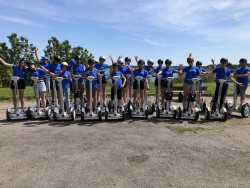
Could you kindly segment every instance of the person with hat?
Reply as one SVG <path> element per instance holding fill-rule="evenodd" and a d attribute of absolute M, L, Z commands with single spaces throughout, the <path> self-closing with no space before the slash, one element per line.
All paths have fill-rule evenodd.
<path fill-rule="evenodd" d="M 18 85 L 19 96 L 21 103 L 22 112 L 24 112 L 25 101 L 24 98 L 24 91 L 26 87 L 26 86 L 25 82 L 24 77 L 27 72 L 27 68 L 25 66 L 28 58 L 24 57 L 22 58 L 21 58 L 18 64 L 9 64 L 5 62 L 2 58 L 0 58 L 0 62 L 1 62 L 3 66 L 8 67 L 13 69 L 13 76 L 19 77 L 20 78 L 17 83 Z M 16 108 L 16 99 L 15 92 L 14 81 L 12 81 L 10 86 L 12 91 L 13 103 L 15 110 Z"/>
<path fill-rule="evenodd" d="M 156 93 L 155 95 L 155 99 L 157 99 L 154 101 L 158 101 L 158 87 L 161 87 L 159 86 L 158 85 L 158 76 L 157 78 L 158 73 L 162 71 L 163 69 L 162 65 L 163 67 L 163 61 L 164 60 L 160 59 L 156 62 L 158 63 L 158 67 L 154 70 L 153 71 L 152 73 L 156 76 L 154 84 Z M 150 61 L 150 59 L 149 61 L 148 59 L 148 64 Z M 152 61 L 153 64 L 153 60 L 151 60 Z"/>
<path fill-rule="evenodd" d="M 80 98 L 81 104 L 83 107 L 84 99 L 84 79 L 82 78 L 82 74 L 83 75 L 85 70 L 85 66 L 82 64 L 81 63 L 81 57 L 78 55 L 74 57 L 74 59 L 76 63 L 77 64 L 72 65 L 71 68 L 71 76 L 74 78 L 79 78 L 78 81 L 78 85 L 80 92 Z M 72 87 L 73 91 L 76 89 L 75 79 L 73 79 Z M 76 101 L 76 98 L 73 99 Z"/>

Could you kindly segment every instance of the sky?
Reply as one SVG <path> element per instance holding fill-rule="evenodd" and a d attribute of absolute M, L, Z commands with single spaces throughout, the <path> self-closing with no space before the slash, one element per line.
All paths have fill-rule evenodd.
<path fill-rule="evenodd" d="M 21 36 L 27 37 L 29 41 L 39 48 L 38 53 L 41 57 L 47 44 L 47 40 L 53 36 L 57 37 L 61 42 L 67 39 L 72 46 L 82 46 L 96 57 L 103 55 L 107 58 L 111 54 L 116 60 L 119 55 L 127 56 L 132 58 L 132 64 L 135 64 L 133 56 L 137 55 L 139 59 L 154 59 L 155 63 L 159 59 L 171 59 L 174 65 L 179 65 L 181 62 L 184 66 L 189 53 L 192 52 L 195 61 L 202 61 L 204 66 L 211 63 L 211 58 L 214 58 L 217 64 L 222 57 L 227 57 L 231 63 L 237 64 L 240 58 L 247 58 L 250 62 L 250 0 L 141 0 L 51 0 L 0 0 L 0 42 L 7 42 L 7 36 L 14 32 Z"/>

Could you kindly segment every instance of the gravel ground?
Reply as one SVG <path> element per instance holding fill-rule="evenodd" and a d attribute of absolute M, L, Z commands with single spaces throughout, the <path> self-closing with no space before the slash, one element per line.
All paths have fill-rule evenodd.
<path fill-rule="evenodd" d="M 250 118 L 243 119 L 235 115 L 226 122 L 212 121 L 205 121 L 203 114 L 198 122 L 185 120 L 157 119 L 153 115 L 149 120 L 137 119 L 128 120 L 124 122 L 118 121 L 105 122 L 95 121 L 82 122 L 78 119 L 74 122 L 55 122 L 51 120 L 17 121 L 9 122 L 5 121 L 5 110 L 12 103 L 0 103 L 0 187 L 128 187 L 250 187 Z"/>

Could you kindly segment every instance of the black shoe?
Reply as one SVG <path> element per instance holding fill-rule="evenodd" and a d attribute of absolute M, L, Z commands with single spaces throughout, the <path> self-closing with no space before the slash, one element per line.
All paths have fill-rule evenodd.
<path fill-rule="evenodd" d="M 143 108 L 141 106 L 140 111 L 143 112 Z"/>
<path fill-rule="evenodd" d="M 186 113 L 187 110 L 185 109 L 183 109 L 183 113 Z"/>
<path fill-rule="evenodd" d="M 103 103 L 103 107 L 106 107 L 105 103 Z"/>

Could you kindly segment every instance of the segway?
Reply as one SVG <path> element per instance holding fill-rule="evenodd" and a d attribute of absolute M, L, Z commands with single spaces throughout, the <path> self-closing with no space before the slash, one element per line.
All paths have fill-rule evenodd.
<path fill-rule="evenodd" d="M 130 82 L 131 75 L 129 74 L 126 75 L 127 81 L 126 79 L 127 83 L 127 100 L 125 106 L 124 104 L 126 113 L 128 113 L 130 105 L 132 104 L 131 100 L 129 96 L 129 92 Z"/>
<path fill-rule="evenodd" d="M 97 119 L 102 120 L 102 114 L 101 107 L 99 106 L 97 106 L 97 112 L 94 112 L 93 109 L 93 104 L 92 87 L 92 82 L 95 78 L 93 76 L 89 76 L 85 79 L 89 80 L 90 90 L 90 110 L 88 113 L 84 107 L 82 107 L 81 112 L 81 120 L 83 121 L 87 119 L 90 120 Z"/>
<path fill-rule="evenodd" d="M 161 79 L 162 75 L 160 75 L 156 77 L 158 77 L 158 96 L 156 112 L 156 116 L 157 118 L 164 117 L 170 117 L 174 119 L 176 119 L 177 114 L 177 110 L 175 106 L 172 107 L 172 110 L 170 106 L 170 101 L 172 100 L 173 96 L 173 92 L 171 90 L 171 84 L 174 78 L 173 77 L 163 78 L 168 80 L 167 89 L 166 93 L 165 94 L 165 108 L 163 111 L 162 105 L 160 103 L 160 97 Z"/>
<path fill-rule="evenodd" d="M 74 94 L 74 100 L 75 98 L 74 103 L 74 104 L 70 106 L 74 106 L 75 111 L 76 115 L 80 115 L 81 113 L 81 104 L 80 95 L 80 91 L 78 85 L 78 83 L 79 85 L 78 80 L 81 78 L 77 77 L 72 79 L 76 80 L 75 81 L 75 85 L 76 87 L 73 94 Z"/>
<path fill-rule="evenodd" d="M 100 77 L 99 81 L 100 79 L 99 84 L 100 89 L 99 98 L 100 98 L 99 101 L 99 105 L 101 109 L 101 112 L 105 111 L 106 108 L 103 107 L 103 102 L 106 102 L 102 100 L 104 99 L 103 98 L 102 83 L 102 77 L 106 75 L 100 74 L 99 75 Z"/>
<path fill-rule="evenodd" d="M 39 80 L 39 78 L 37 77 L 31 77 L 31 78 L 34 82 L 34 88 L 36 95 L 36 106 L 34 106 L 28 107 L 27 113 L 25 114 L 27 114 L 27 118 L 31 120 L 38 118 L 43 118 L 47 119 L 47 120 L 51 118 L 52 112 L 50 108 L 51 107 L 46 107 L 46 109 L 42 110 L 40 108 L 39 102 L 40 100 L 38 88 L 38 82 L 41 81 L 43 82 L 43 80 Z"/>
<path fill-rule="evenodd" d="M 45 83 L 46 87 L 46 107 L 51 107 L 52 105 L 52 100 L 50 96 L 49 97 L 50 85 L 50 76 L 51 75 L 47 74 L 44 76 L 45 80 L 46 85 Z"/>
<path fill-rule="evenodd" d="M 54 78 L 52 78 L 53 89 L 54 97 L 54 101 L 55 102 L 51 103 L 51 107 L 53 111 L 54 109 L 54 108 L 58 107 L 57 93 L 56 86 L 56 79 Z"/>
<path fill-rule="evenodd" d="M 148 109 L 149 113 L 148 111 L 149 115 L 150 115 L 154 114 L 155 110 L 154 96 L 153 98 L 152 96 L 148 98 L 148 92 L 146 92 L 145 99 L 146 100 L 147 100 Z M 150 77 L 152 77 L 152 75 L 149 75 L 149 78 L 147 78 L 148 80 L 148 84 L 150 81 Z M 146 87 L 145 89 L 147 90 Z"/>
<path fill-rule="evenodd" d="M 70 109 L 70 113 L 69 115 L 66 111 L 65 113 L 65 106 L 63 94 L 62 82 L 64 78 L 60 77 L 56 77 L 58 78 L 54 78 L 58 81 L 59 85 L 60 101 L 60 105 L 59 107 L 55 107 L 54 110 L 53 114 L 53 118 L 55 121 L 62 120 L 69 120 L 74 121 L 76 117 L 76 115 L 74 107 L 71 107 Z"/>
<path fill-rule="evenodd" d="M 22 78 L 18 78 L 20 77 L 13 76 L 12 78 L 11 76 L 11 80 L 15 83 L 13 83 L 15 90 L 16 106 L 16 108 L 8 108 L 6 112 L 6 117 L 8 121 L 11 121 L 13 119 L 23 119 L 27 118 L 27 108 L 23 109 L 25 111 L 21 111 L 21 108 L 19 106 L 19 102 L 18 98 L 19 100 L 18 89 L 18 83 L 17 85 L 18 80 L 24 79 Z"/>
<path fill-rule="evenodd" d="M 207 120 L 212 119 L 226 121 L 228 117 L 227 109 L 224 107 L 223 106 L 220 110 L 220 102 L 222 89 L 223 85 L 227 80 L 223 79 L 219 79 L 220 84 L 219 88 L 218 97 L 216 105 L 216 109 L 214 113 L 212 113 L 210 108 L 206 108 L 205 113 L 205 119 Z"/>
<path fill-rule="evenodd" d="M 115 84 L 114 97 L 114 109 L 112 113 L 109 107 L 109 105 L 107 105 L 106 104 L 105 113 L 105 120 L 107 121 L 109 119 L 120 119 L 124 121 L 125 121 L 125 117 L 126 118 L 124 106 L 122 105 L 121 109 L 120 109 L 118 113 L 118 106 L 117 89 L 117 83 L 120 78 L 120 76 L 114 76 L 113 78 L 115 81 L 114 86 Z M 109 101 L 107 101 L 108 104 L 111 102 Z"/>
<path fill-rule="evenodd" d="M 227 99 L 225 103 L 225 107 L 227 110 L 229 116 L 230 114 L 231 116 L 232 112 L 240 113 L 243 118 L 247 118 L 248 117 L 250 112 L 250 108 L 249 104 L 245 102 L 246 103 L 242 104 L 242 106 L 237 108 L 237 86 L 235 82 L 234 85 L 234 93 L 233 100 L 231 99 Z"/>
<path fill-rule="evenodd" d="M 205 112 L 206 106 L 206 100 L 203 98 L 200 99 L 200 105 L 196 100 L 195 107 L 200 108 L 201 112 Z M 200 91 L 199 88 L 200 90 L 200 77 L 198 83 L 197 81 L 196 95 L 198 95 Z"/>
<path fill-rule="evenodd" d="M 180 106 L 177 110 L 177 118 L 180 119 L 183 117 L 185 118 L 192 119 L 196 121 L 199 119 L 199 111 L 197 107 L 193 107 L 193 104 L 196 100 L 195 88 L 197 83 L 199 80 L 198 78 L 193 78 L 192 80 L 193 82 L 191 92 L 189 94 L 187 99 L 186 112 L 183 112 Z"/>
<path fill-rule="evenodd" d="M 148 119 L 149 112 L 146 98 L 145 100 L 145 104 L 144 107 L 142 111 L 139 109 L 141 108 L 140 105 L 140 81 L 144 78 L 142 77 L 138 76 L 134 78 L 137 80 L 137 98 L 136 102 L 134 101 L 135 108 L 134 109 L 132 104 L 130 104 L 130 105 L 128 113 L 129 114 L 129 118 L 136 117 L 146 117 L 144 118 Z M 147 90 L 146 88 L 145 90 L 145 96 L 146 96 L 148 91 Z"/>

